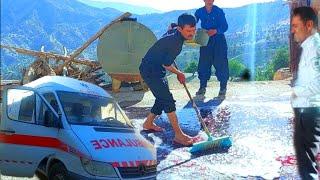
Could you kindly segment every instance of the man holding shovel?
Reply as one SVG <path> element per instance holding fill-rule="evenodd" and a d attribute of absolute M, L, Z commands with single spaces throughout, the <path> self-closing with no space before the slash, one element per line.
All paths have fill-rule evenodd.
<path fill-rule="evenodd" d="M 176 57 L 180 54 L 184 40 L 192 40 L 195 33 L 196 25 L 196 21 L 193 15 L 185 14 L 181 14 L 178 19 L 178 24 L 177 31 L 173 34 L 168 35 L 162 38 L 155 43 L 148 51 L 142 60 L 139 68 L 141 76 L 148 86 L 155 97 L 155 102 L 146 120 L 143 125 L 144 130 L 161 131 L 163 130 L 153 122 L 158 115 L 161 115 L 163 110 L 167 115 L 175 133 L 174 142 L 187 146 L 192 145 L 193 141 L 191 137 L 183 133 L 179 125 L 176 113 L 175 101 L 172 95 L 169 90 L 168 83 L 165 77 L 167 70 L 177 75 L 177 78 L 181 84 L 185 83 L 185 75 L 174 66 L 173 63 Z"/>

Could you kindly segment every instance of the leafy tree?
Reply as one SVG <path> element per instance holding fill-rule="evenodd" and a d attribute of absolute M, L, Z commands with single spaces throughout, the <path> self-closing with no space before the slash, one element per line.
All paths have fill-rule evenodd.
<path fill-rule="evenodd" d="M 184 72 L 188 73 L 192 73 L 192 76 L 194 76 L 194 75 L 197 70 L 197 66 L 198 66 L 197 62 L 193 61 L 191 61 L 191 62 L 187 64 L 187 66 L 184 70 Z"/>
<path fill-rule="evenodd" d="M 244 71 L 246 67 L 241 63 L 239 59 L 233 59 L 229 61 L 229 73 L 230 77 L 240 77 Z"/>
<path fill-rule="evenodd" d="M 274 72 L 273 68 L 270 63 L 268 63 L 265 68 L 261 67 L 259 67 L 256 69 L 255 80 L 258 81 L 265 81 L 272 80 L 273 78 Z"/>
<path fill-rule="evenodd" d="M 278 69 L 282 68 L 290 66 L 289 65 L 289 54 L 288 47 L 283 47 L 278 49 L 273 57 L 271 63 L 271 67 L 272 65 L 274 71 L 275 73 Z"/>
<path fill-rule="evenodd" d="M 289 54 L 288 47 L 284 47 L 277 49 L 277 50 L 269 63 L 266 64 L 265 68 L 259 67 L 258 67 L 256 71 L 255 80 L 259 81 L 272 80 L 274 75 L 277 70 L 281 68 L 288 67 L 289 65 Z"/>

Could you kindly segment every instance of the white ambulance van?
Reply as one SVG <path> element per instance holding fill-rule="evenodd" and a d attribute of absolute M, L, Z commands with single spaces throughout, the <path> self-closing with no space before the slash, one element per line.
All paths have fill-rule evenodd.
<path fill-rule="evenodd" d="M 152 144 L 150 143 L 134 129 L 132 124 L 116 102 L 106 91 L 95 85 L 67 77 L 55 76 L 46 76 L 23 86 L 15 87 L 7 87 L 3 92 L 3 97 L 0 126 L 0 171 L 2 175 L 25 177 L 32 177 L 37 172 L 45 175 L 49 180 L 60 179 L 155 179 L 157 171 L 156 151 Z"/>

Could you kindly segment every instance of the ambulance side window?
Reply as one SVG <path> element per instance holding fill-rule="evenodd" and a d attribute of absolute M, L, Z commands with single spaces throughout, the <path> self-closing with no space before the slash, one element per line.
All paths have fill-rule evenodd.
<path fill-rule="evenodd" d="M 30 123 L 34 123 L 35 119 L 35 95 L 33 91 L 17 89 L 9 89 L 7 92 L 7 112 L 8 116 L 11 120 L 15 120 L 22 121 Z"/>
<path fill-rule="evenodd" d="M 37 109 L 39 108 L 39 111 L 37 119 L 37 124 L 40 125 L 44 125 L 46 124 L 45 120 L 45 115 L 46 111 L 51 111 L 49 107 L 45 104 L 43 100 L 39 97 L 39 107 Z M 43 94 L 43 95 L 45 98 L 53 108 L 58 114 L 60 113 L 59 108 L 57 102 L 53 93 L 45 93 L 47 94 Z"/>
<path fill-rule="evenodd" d="M 42 95 L 44 96 L 44 97 L 58 114 L 61 114 L 61 112 L 57 101 L 54 94 L 52 93 L 46 93 Z"/>

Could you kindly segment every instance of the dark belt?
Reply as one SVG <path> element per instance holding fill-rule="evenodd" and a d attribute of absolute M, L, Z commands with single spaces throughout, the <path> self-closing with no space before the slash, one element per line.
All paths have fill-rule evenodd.
<path fill-rule="evenodd" d="M 320 114 L 320 107 L 308 107 L 304 108 L 294 108 L 294 112 L 296 113 L 300 113 L 301 115 L 301 113 L 312 114 Z"/>

